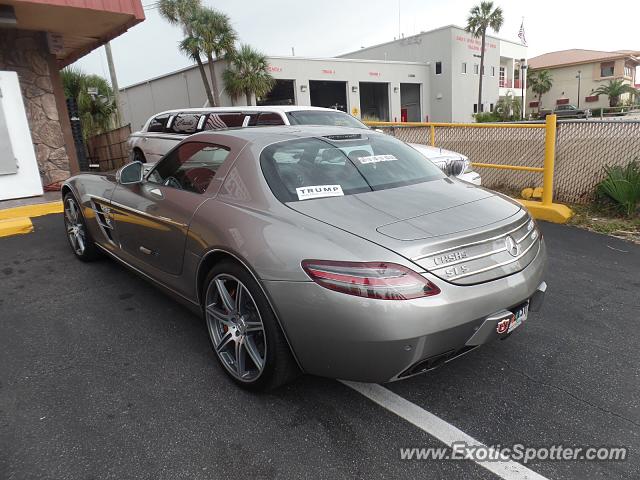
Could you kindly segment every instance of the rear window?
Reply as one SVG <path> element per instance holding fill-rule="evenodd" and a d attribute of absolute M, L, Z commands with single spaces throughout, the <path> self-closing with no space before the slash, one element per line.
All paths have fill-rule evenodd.
<path fill-rule="evenodd" d="M 199 122 L 202 115 L 193 113 L 181 113 L 176 116 L 170 124 L 167 129 L 167 133 L 187 134 L 191 134 L 195 133 L 198 129 Z"/>
<path fill-rule="evenodd" d="M 303 110 L 299 111 L 286 112 L 289 120 L 292 125 L 318 125 L 343 126 L 367 129 L 368 127 L 349 114 L 337 111 L 326 111 Z"/>
<path fill-rule="evenodd" d="M 426 160 L 420 153 L 397 139 L 383 135 L 349 134 L 329 137 L 300 139 L 273 144 L 263 150 L 260 160 L 262 170 L 273 193 L 282 202 L 298 201 L 324 197 L 348 195 L 404 186 L 444 178 L 444 174 L 432 163 Z"/>

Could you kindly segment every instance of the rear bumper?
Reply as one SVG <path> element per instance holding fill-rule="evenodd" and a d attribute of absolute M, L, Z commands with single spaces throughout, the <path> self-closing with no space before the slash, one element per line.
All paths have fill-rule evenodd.
<path fill-rule="evenodd" d="M 532 311 L 540 308 L 546 288 L 543 279 L 546 257 L 546 250 L 543 241 L 538 256 L 523 270 L 513 275 L 479 285 L 459 286 L 447 283 L 427 273 L 422 274 L 441 288 L 441 294 L 431 297 L 405 301 L 373 300 L 337 293 L 310 282 L 265 281 L 264 285 L 275 306 L 280 320 L 297 358 L 305 372 L 316 375 L 364 382 L 386 382 L 396 380 L 425 370 L 411 371 L 415 366 L 426 360 L 440 356 L 439 364 L 480 345 L 501 337 L 493 327 L 494 335 L 487 334 L 481 341 L 468 342 L 491 315 L 517 306 L 528 300 Z"/>

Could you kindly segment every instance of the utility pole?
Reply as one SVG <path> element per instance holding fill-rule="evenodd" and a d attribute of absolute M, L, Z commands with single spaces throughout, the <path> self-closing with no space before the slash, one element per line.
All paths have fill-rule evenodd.
<path fill-rule="evenodd" d="M 104 45 L 106 54 L 110 77 L 112 89 L 114 93 L 116 108 L 116 117 L 117 127 L 120 127 L 122 124 L 122 120 L 120 112 L 120 102 L 119 89 L 115 69 L 112 53 L 109 41 Z"/>
<path fill-rule="evenodd" d="M 576 77 L 578 81 L 577 101 L 577 108 L 580 108 L 580 97 L 581 79 L 581 72 L 582 71 L 578 70 Z"/>

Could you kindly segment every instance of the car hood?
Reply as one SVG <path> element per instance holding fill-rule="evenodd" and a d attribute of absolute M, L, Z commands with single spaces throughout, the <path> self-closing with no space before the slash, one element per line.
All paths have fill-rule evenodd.
<path fill-rule="evenodd" d="M 289 207 L 301 213 L 386 247 L 415 262 L 426 269 L 437 274 L 442 266 L 434 256 L 440 252 L 453 250 L 470 243 L 491 243 L 493 239 L 527 226 L 529 218 L 527 213 L 516 203 L 488 190 L 463 182 L 446 178 L 408 186 L 358 194 L 288 203 Z M 474 278 L 464 277 L 459 283 L 465 284 L 496 278 L 491 275 Z M 489 256 L 489 262 L 503 261 L 499 255 Z M 478 268 L 486 268 L 486 260 Z M 464 251 L 465 256 L 471 256 L 471 252 Z M 503 249 L 504 241 L 499 247 Z"/>

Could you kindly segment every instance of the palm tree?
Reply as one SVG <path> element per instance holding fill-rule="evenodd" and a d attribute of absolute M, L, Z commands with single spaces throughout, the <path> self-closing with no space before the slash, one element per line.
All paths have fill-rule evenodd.
<path fill-rule="evenodd" d="M 593 95 L 607 95 L 609 99 L 609 103 L 610 107 L 618 107 L 621 95 L 628 93 L 632 95 L 637 95 L 638 91 L 630 85 L 624 83 L 622 79 L 616 79 L 614 80 L 610 80 L 607 85 L 601 85 L 590 93 Z"/>
<path fill-rule="evenodd" d="M 241 45 L 240 48 L 232 58 L 228 69 L 224 71 L 223 78 L 226 91 L 235 99 L 244 94 L 248 106 L 252 105 L 252 93 L 258 97 L 263 96 L 269 93 L 275 83 L 274 78 L 267 71 L 268 63 L 265 56 L 261 53 L 253 49 L 248 45 Z"/>
<path fill-rule="evenodd" d="M 521 116 L 521 101 L 515 99 L 512 95 L 508 95 L 499 99 L 496 104 L 495 109 L 496 114 L 499 116 L 501 121 L 511 121 L 520 120 Z"/>
<path fill-rule="evenodd" d="M 159 0 L 158 8 L 160 15 L 172 25 L 178 25 L 182 27 L 185 38 L 179 43 L 179 49 L 197 63 L 198 67 L 208 100 L 210 105 L 214 105 L 214 98 L 205 71 L 201 56 L 201 52 L 197 38 L 193 34 L 193 24 L 199 13 L 202 9 L 201 0 Z"/>
<path fill-rule="evenodd" d="M 551 90 L 553 83 L 553 79 L 551 74 L 549 70 L 542 70 L 537 72 L 529 71 L 529 74 L 527 78 L 527 83 L 531 89 L 534 93 L 538 94 L 538 114 L 542 105 L 541 101 L 542 95 L 547 93 Z"/>
<path fill-rule="evenodd" d="M 486 32 L 489 27 L 498 33 L 504 21 L 502 9 L 499 6 L 494 9 L 492 1 L 483 1 L 478 5 L 474 6 L 470 11 L 467 21 L 466 31 L 470 33 L 476 38 L 481 37 L 481 53 L 479 77 L 478 106 L 478 112 L 482 111 L 482 90 L 484 70 L 485 45 L 486 41 Z"/>
<path fill-rule="evenodd" d="M 72 99 L 76 102 L 81 123 L 83 136 L 85 140 L 89 137 L 114 129 L 116 108 L 114 93 L 107 80 L 97 75 L 88 75 L 76 67 L 67 67 L 60 72 L 65 96 Z"/>
<path fill-rule="evenodd" d="M 237 37 L 236 31 L 232 28 L 229 17 L 225 14 L 216 10 L 208 8 L 202 8 L 192 19 L 191 25 L 193 29 L 193 35 L 197 39 L 200 50 L 206 57 L 207 59 L 213 90 L 214 103 L 211 105 L 216 106 L 220 105 L 220 94 L 216 77 L 214 61 L 228 56 L 232 57 L 235 52 L 235 44 Z"/>

